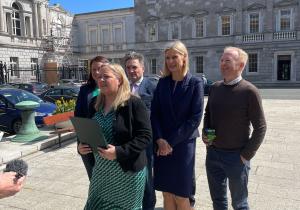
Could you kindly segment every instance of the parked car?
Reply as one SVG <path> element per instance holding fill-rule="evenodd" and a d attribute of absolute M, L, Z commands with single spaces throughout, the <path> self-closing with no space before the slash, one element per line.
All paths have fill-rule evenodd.
<path fill-rule="evenodd" d="M 38 127 L 39 126 L 43 125 L 43 117 L 50 115 L 54 112 L 56 108 L 55 104 L 49 103 L 44 102 L 41 98 L 27 91 L 19 89 L 13 88 L 4 88 L 0 90 L 0 130 L 12 133 L 18 132 L 22 124 L 21 117 L 21 111 L 15 107 L 16 104 L 23 101 L 35 101 L 41 105 L 35 109 L 36 112 L 35 117 L 35 121 Z"/>
<path fill-rule="evenodd" d="M 5 82 L 4 84 L 0 84 L 0 89 L 7 88 L 13 88 L 13 85 L 7 83 L 7 85 Z"/>
<path fill-rule="evenodd" d="M 11 83 L 12 86 L 16 88 L 25 90 L 35 94 L 38 95 L 40 94 L 49 88 L 47 84 L 46 83 L 36 82 L 33 82 L 29 83 Z"/>
<path fill-rule="evenodd" d="M 11 83 L 11 85 L 15 88 L 16 88 L 28 91 L 29 92 L 33 93 L 33 89 L 34 89 L 33 85 L 28 83 Z"/>
<path fill-rule="evenodd" d="M 46 101 L 53 103 L 55 103 L 55 101 L 60 99 L 62 98 L 65 100 L 75 99 L 76 101 L 79 91 L 80 87 L 70 86 L 53 86 L 53 87 L 47 90 L 40 95 L 41 98 Z"/>
<path fill-rule="evenodd" d="M 37 95 L 39 95 L 51 87 L 48 86 L 48 84 L 40 82 L 31 82 L 31 83 L 33 86 L 33 93 Z"/>
<path fill-rule="evenodd" d="M 77 86 L 79 87 L 83 84 L 77 79 L 62 79 L 59 81 L 59 85 L 66 86 L 66 85 L 69 86 L 69 85 L 72 86 Z"/>

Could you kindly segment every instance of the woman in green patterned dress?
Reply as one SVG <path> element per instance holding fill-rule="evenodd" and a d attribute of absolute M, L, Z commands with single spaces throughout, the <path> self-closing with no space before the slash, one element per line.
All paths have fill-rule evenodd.
<path fill-rule="evenodd" d="M 141 209 L 146 175 L 146 156 L 145 149 L 152 138 L 150 120 L 145 106 L 141 99 L 131 95 L 129 83 L 122 67 L 117 64 L 107 64 L 102 67 L 99 74 L 98 83 L 101 93 L 98 97 L 95 107 L 97 111 L 94 117 L 101 126 L 108 144 L 108 149 L 98 148 L 98 153 L 94 154 L 96 162 L 94 167 L 89 189 L 88 199 L 84 210 L 132 210 Z M 80 154 L 86 154 L 92 152 L 90 148 L 86 145 L 80 145 L 79 150 Z"/>

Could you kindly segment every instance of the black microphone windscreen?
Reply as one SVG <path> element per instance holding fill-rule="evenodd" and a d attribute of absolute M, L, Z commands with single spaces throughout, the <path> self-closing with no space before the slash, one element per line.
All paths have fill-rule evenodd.
<path fill-rule="evenodd" d="M 15 172 L 21 175 L 26 176 L 27 174 L 28 169 L 28 165 L 25 161 L 20 159 L 21 160 L 15 160 L 9 161 L 6 165 L 6 169 L 5 167 L 4 172 Z"/>

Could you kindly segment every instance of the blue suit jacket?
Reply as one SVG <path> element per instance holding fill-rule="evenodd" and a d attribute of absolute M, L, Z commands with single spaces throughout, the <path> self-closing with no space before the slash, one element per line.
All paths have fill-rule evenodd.
<path fill-rule="evenodd" d="M 151 121 L 153 132 L 153 136 L 154 142 L 160 138 L 167 140 L 169 144 L 173 147 L 182 142 L 191 139 L 199 137 L 198 127 L 200 123 L 203 111 L 204 96 L 203 86 L 203 82 L 201 78 L 198 78 L 188 73 L 185 77 L 180 85 L 177 85 L 175 93 L 173 95 L 172 80 L 171 76 L 165 77 L 160 79 L 154 94 L 151 107 Z"/>
<path fill-rule="evenodd" d="M 148 110 L 150 111 L 151 107 L 151 100 L 152 102 L 154 92 L 156 88 L 157 82 L 158 81 L 154 78 L 152 78 L 144 77 L 140 85 L 138 90 L 138 94 L 142 100 L 145 104 Z"/>

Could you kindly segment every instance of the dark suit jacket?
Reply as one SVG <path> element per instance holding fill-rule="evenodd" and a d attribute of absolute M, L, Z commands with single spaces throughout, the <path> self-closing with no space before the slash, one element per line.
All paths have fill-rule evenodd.
<path fill-rule="evenodd" d="M 157 80 L 154 78 L 143 77 L 143 79 L 139 87 L 138 92 L 138 93 L 142 100 L 145 104 L 148 110 L 152 109 L 151 108 L 151 100 L 152 102 L 154 92 L 157 84 Z"/>
<path fill-rule="evenodd" d="M 116 119 L 113 123 L 113 127 L 116 150 L 117 160 L 120 164 L 120 165 L 124 172 L 129 171 L 136 172 L 142 170 L 146 166 L 147 162 L 146 154 L 145 150 L 150 142 L 152 138 L 151 124 L 148 112 L 144 104 L 141 99 L 135 96 L 131 96 L 124 106 L 119 107 L 116 111 Z"/>
<path fill-rule="evenodd" d="M 180 86 L 177 86 L 174 95 L 172 88 L 172 80 L 171 76 L 165 77 L 160 79 L 156 88 L 152 102 L 151 109 L 151 119 L 154 143 L 159 138 L 166 139 L 171 146 L 173 147 L 182 142 L 191 139 L 199 137 L 198 127 L 200 123 L 203 111 L 203 103 L 204 99 L 203 94 L 203 82 L 201 78 L 198 78 L 188 73 L 183 80 Z"/>

